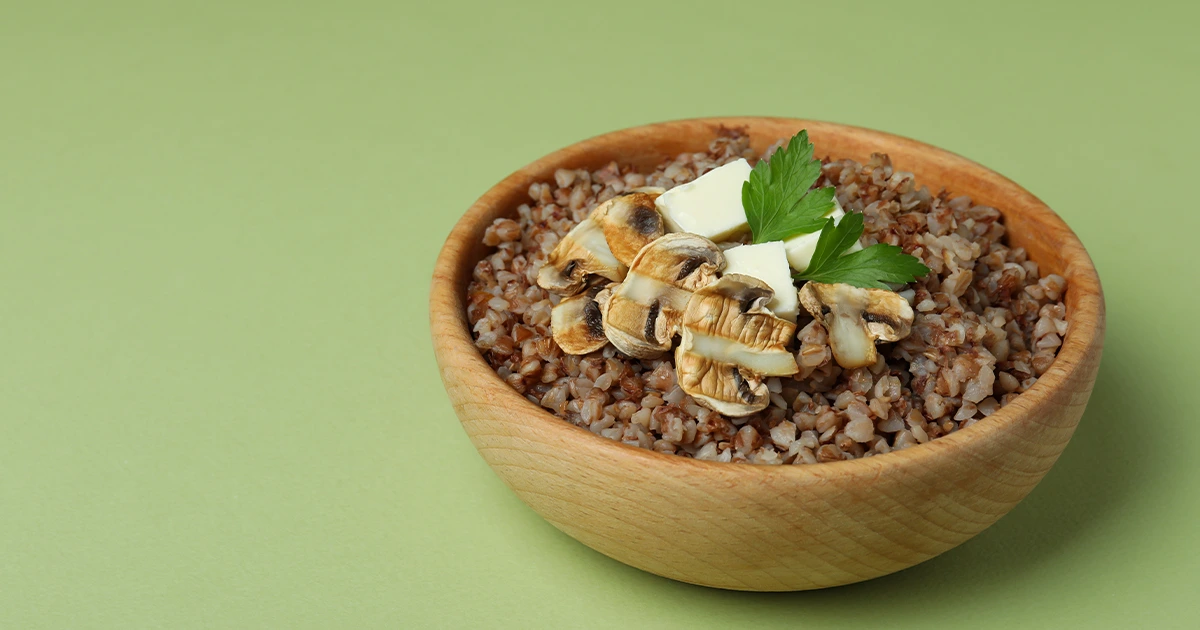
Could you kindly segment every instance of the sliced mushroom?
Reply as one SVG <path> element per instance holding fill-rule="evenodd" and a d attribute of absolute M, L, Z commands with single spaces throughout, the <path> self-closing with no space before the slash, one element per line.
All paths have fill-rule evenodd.
<path fill-rule="evenodd" d="M 687 233 L 672 233 L 659 238 L 644 247 L 633 260 L 626 279 L 611 290 L 611 295 L 600 299 L 604 329 L 608 338 L 618 350 L 634 358 L 656 358 L 669 349 L 692 292 L 713 282 L 719 269 L 725 265 L 724 257 L 717 246 L 704 237 Z"/>
<path fill-rule="evenodd" d="M 576 355 L 584 355 L 604 347 L 609 342 L 603 330 L 602 317 L 596 296 L 607 287 L 607 283 L 600 282 L 595 284 L 582 293 L 562 299 L 551 311 L 551 326 L 553 338 L 565 353 Z"/>
<path fill-rule="evenodd" d="M 676 366 L 680 387 L 700 404 L 728 417 L 741 417 L 755 413 L 767 407 L 770 401 L 768 388 L 762 379 L 748 372 L 744 372 L 735 364 L 721 363 L 695 353 L 680 353 L 677 349 Z"/>
<path fill-rule="evenodd" d="M 898 341 L 909 335 L 914 315 L 912 308 L 902 296 L 895 292 L 879 289 L 866 289 L 844 284 L 827 284 L 808 282 L 799 291 L 800 304 L 828 329 L 830 345 L 835 361 L 843 368 L 850 369 L 874 365 L 878 356 L 874 343 Z"/>
<path fill-rule="evenodd" d="M 627 268 L 613 254 L 606 241 L 603 229 L 590 215 L 573 228 L 557 245 L 549 256 L 546 264 L 539 270 L 537 282 L 539 286 L 554 293 L 565 296 L 577 294 L 585 288 L 590 276 L 595 275 L 619 282 L 624 278 Z"/>
<path fill-rule="evenodd" d="M 603 203 L 594 210 L 590 218 L 601 226 L 607 243 L 614 256 L 624 265 L 629 266 L 638 253 L 644 246 L 665 234 L 665 224 L 655 205 L 655 200 L 660 194 L 644 192 L 631 192 L 616 196 Z"/>
<path fill-rule="evenodd" d="M 795 324 L 774 315 L 764 306 L 774 295 L 768 285 L 753 277 L 729 273 L 716 282 L 695 292 L 683 314 L 680 345 L 676 351 L 677 378 L 681 389 L 703 405 L 727 416 L 745 416 L 761 410 L 769 404 L 769 393 L 762 377 L 792 375 L 800 370 L 787 346 L 795 332 Z"/>

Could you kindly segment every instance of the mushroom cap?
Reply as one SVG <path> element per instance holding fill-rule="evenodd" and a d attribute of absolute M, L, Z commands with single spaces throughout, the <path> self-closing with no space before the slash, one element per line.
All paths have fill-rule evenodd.
<path fill-rule="evenodd" d="M 602 323 L 602 317 L 597 297 L 606 287 L 608 283 L 594 283 L 590 288 L 579 294 L 562 299 L 551 311 L 551 326 L 553 339 L 565 353 L 576 355 L 583 355 L 600 349 L 608 343 Z"/>
<path fill-rule="evenodd" d="M 710 310 L 715 310 L 718 314 L 730 309 L 732 305 L 724 301 L 729 301 L 736 304 L 739 312 L 743 314 L 752 314 L 769 313 L 766 305 L 775 294 L 768 284 L 755 277 L 743 274 L 726 273 L 716 282 L 694 293 L 695 307 L 689 305 L 689 320 L 700 319 L 701 311 L 692 312 L 694 308 L 705 306 Z"/>
<path fill-rule="evenodd" d="M 769 394 L 761 378 L 765 375 L 779 376 L 793 374 L 800 370 L 787 346 L 795 332 L 795 324 L 774 315 L 764 305 L 774 296 L 768 285 L 753 277 L 737 274 L 730 274 L 694 293 L 683 316 L 681 342 L 676 352 L 677 379 L 683 391 L 711 409 L 730 416 L 745 416 L 762 409 L 769 403 Z"/>
<path fill-rule="evenodd" d="M 674 287 L 688 291 L 694 291 L 713 282 L 717 272 L 725 267 L 725 256 L 717 245 L 705 237 L 690 233 L 669 233 L 653 241 L 641 250 L 630 265 L 631 271 Z"/>
<path fill-rule="evenodd" d="M 902 296 L 895 292 L 879 290 L 869 290 L 867 310 L 864 316 L 869 331 L 877 341 L 892 342 L 898 341 L 909 336 L 914 318 L 914 314 L 911 304 Z"/>
<path fill-rule="evenodd" d="M 580 222 L 559 242 L 549 256 L 546 263 L 538 272 L 537 284 L 550 292 L 565 296 L 577 294 L 586 287 L 589 276 L 596 275 L 615 281 L 623 280 L 628 268 L 618 260 L 609 248 L 600 225 L 590 217 Z"/>
<path fill-rule="evenodd" d="M 656 303 L 649 308 L 628 300 L 614 300 L 610 298 L 601 303 L 602 320 L 606 338 L 621 352 L 636 359 L 653 359 L 661 357 L 670 348 L 675 318 L 670 317 L 661 309 L 661 305 Z M 638 330 L 636 324 L 641 322 L 642 328 Z"/>
<path fill-rule="evenodd" d="M 616 196 L 603 203 L 593 211 L 591 218 L 601 226 L 607 243 L 614 256 L 624 265 L 629 266 L 644 246 L 665 234 L 664 222 L 655 205 L 655 200 L 660 194 L 645 192 L 630 192 Z"/>
<path fill-rule="evenodd" d="M 850 369 L 869 366 L 877 361 L 878 356 L 875 346 L 876 341 L 898 341 L 910 334 L 914 314 L 908 302 L 898 294 L 887 290 L 861 288 L 846 284 L 830 284 L 807 282 L 799 291 L 800 303 L 828 329 L 830 346 L 835 360 L 842 368 Z"/>
<path fill-rule="evenodd" d="M 611 296 L 601 302 L 604 329 L 608 338 L 618 350 L 634 358 L 655 358 L 670 349 L 672 340 L 677 331 L 682 314 L 691 297 L 691 292 L 713 282 L 719 269 L 724 265 L 724 257 L 717 246 L 707 239 L 694 234 L 672 233 L 663 236 L 644 246 L 634 258 L 624 281 L 611 289 Z"/>
<path fill-rule="evenodd" d="M 681 389 L 700 404 L 726 416 L 739 417 L 753 414 L 767 407 L 770 401 L 769 390 L 760 377 L 742 370 L 737 365 L 719 362 L 691 352 L 683 352 L 681 346 L 676 355 L 677 378 Z"/>

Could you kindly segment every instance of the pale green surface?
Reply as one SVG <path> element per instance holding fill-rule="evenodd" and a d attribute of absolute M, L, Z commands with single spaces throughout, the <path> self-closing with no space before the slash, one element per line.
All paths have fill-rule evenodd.
<path fill-rule="evenodd" d="M 967 3 L 767 2 L 771 10 L 697 9 L 686 16 L 631 0 L 609 1 L 598 15 L 567 2 L 510 6 L 390 3 L 214 3 L 191 9 L 121 2 L 87 10 L 7 1 L 0 9 L 0 506 L 0 628 L 309 627 L 830 627 L 882 623 L 915 628 L 1200 627 L 1196 412 L 1183 398 L 1196 392 L 1196 299 L 1197 20 L 1195 3 L 1130 3 L 1054 8 L 1049 1 L 970 10 Z M 601 132 L 671 117 L 756 113 L 829 119 L 892 131 L 955 150 L 1007 174 L 1043 198 L 1075 228 L 1097 261 L 1109 300 L 1109 335 L 1099 384 L 1076 438 L 1042 486 L 1002 522 L 964 546 L 913 570 L 854 587 L 792 595 L 747 595 L 682 585 L 627 568 L 572 541 L 535 516 L 491 474 L 456 423 L 436 375 L 426 321 L 428 280 L 440 242 L 465 207 L 507 173 L 555 148 Z"/>

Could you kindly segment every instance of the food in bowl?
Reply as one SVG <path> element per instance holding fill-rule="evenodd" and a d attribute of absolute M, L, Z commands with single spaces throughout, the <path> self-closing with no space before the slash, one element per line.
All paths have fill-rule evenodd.
<path fill-rule="evenodd" d="M 1044 277 L 1023 250 L 1006 245 L 1000 212 L 943 191 L 935 195 L 880 154 L 866 162 L 811 159 L 814 149 L 803 134 L 755 156 L 744 130 L 722 128 L 705 153 L 682 154 L 647 173 L 613 162 L 598 170 L 558 170 L 552 182 L 535 183 L 514 218 L 498 219 L 484 232 L 484 243 L 496 249 L 475 266 L 466 301 L 476 345 L 501 378 L 526 398 L 573 424 L 630 445 L 705 460 L 767 464 L 808 464 L 872 456 L 917 445 L 979 423 L 1033 385 L 1053 361 L 1066 331 L 1065 279 L 1053 274 Z"/>

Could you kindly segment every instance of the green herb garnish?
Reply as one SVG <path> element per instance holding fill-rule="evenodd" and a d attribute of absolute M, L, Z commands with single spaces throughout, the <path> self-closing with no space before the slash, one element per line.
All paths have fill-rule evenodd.
<path fill-rule="evenodd" d="M 742 189 L 742 201 L 751 230 L 754 244 L 782 240 L 820 230 L 825 222 L 825 216 L 834 209 L 834 188 L 810 189 L 821 174 L 821 162 L 813 158 L 814 146 L 809 142 L 806 130 L 802 130 L 768 159 L 758 161 Z"/>
<path fill-rule="evenodd" d="M 904 253 L 900 247 L 881 243 L 845 255 L 841 254 L 857 243 L 864 229 L 863 216 L 856 212 L 848 212 L 837 224 L 832 218 L 826 219 L 809 265 L 805 271 L 793 277 L 797 280 L 812 281 L 829 284 L 843 283 L 862 288 L 891 289 L 886 283 L 905 284 L 928 274 L 930 270 L 915 257 Z"/>

